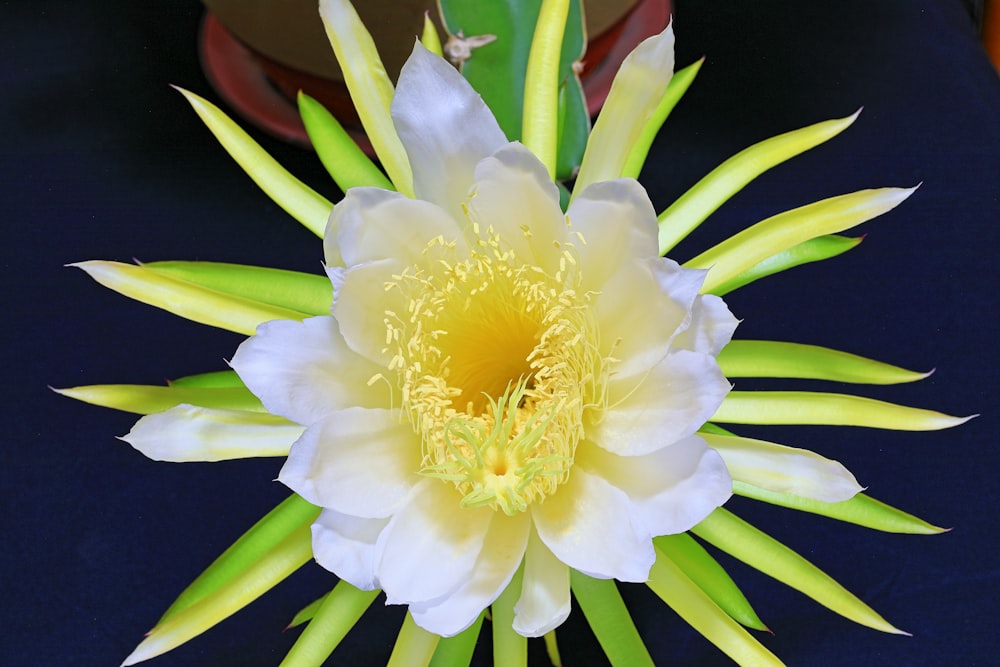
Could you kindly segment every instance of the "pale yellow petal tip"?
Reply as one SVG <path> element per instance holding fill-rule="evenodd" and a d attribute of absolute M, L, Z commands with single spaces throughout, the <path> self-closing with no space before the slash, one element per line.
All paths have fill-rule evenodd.
<path fill-rule="evenodd" d="M 142 642 L 125 658 L 120 667 L 127 667 L 150 659 L 159 654 L 150 651 L 147 644 L 151 633 L 148 633 L 146 639 Z"/>
<path fill-rule="evenodd" d="M 191 105 L 197 109 L 200 106 L 214 106 L 204 98 L 186 89 L 170 83 L 170 87 L 180 93 Z"/>
<path fill-rule="evenodd" d="M 83 271 L 92 277 L 106 269 L 120 264 L 120 263 L 108 260 L 86 260 L 84 261 L 70 263 L 63 265 L 67 268 L 77 268 Z"/>
<path fill-rule="evenodd" d="M 867 622 L 861 623 L 864 625 L 871 628 L 885 633 L 890 634 L 912 637 L 912 633 L 906 631 L 898 628 L 879 615 L 875 614 L 875 619 L 871 619 Z"/>
<path fill-rule="evenodd" d="M 946 418 L 941 421 L 946 423 L 939 428 L 950 428 L 964 424 L 981 415 L 977 413 L 963 417 L 958 417 L 946 415 L 942 416 Z"/>
<path fill-rule="evenodd" d="M 51 385 L 47 385 L 50 390 L 62 396 L 84 402 L 91 402 L 86 386 L 63 388 L 58 388 Z"/>

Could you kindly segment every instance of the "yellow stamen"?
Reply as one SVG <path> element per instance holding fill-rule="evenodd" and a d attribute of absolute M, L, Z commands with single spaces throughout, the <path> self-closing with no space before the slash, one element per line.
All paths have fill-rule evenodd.
<path fill-rule="evenodd" d="M 428 263 L 393 276 L 385 288 L 402 290 L 407 306 L 405 313 L 385 312 L 386 336 L 390 368 L 398 373 L 403 411 L 423 439 L 423 474 L 452 483 L 462 496 L 462 507 L 490 506 L 512 515 L 543 499 L 568 479 L 578 443 L 583 434 L 584 411 L 600 411 L 605 402 L 605 385 L 610 361 L 600 355 L 589 295 L 579 290 L 579 264 L 572 244 L 560 245 L 559 269 L 552 274 L 517 257 L 491 227 L 470 224 L 470 251 L 459 251 L 455 243 L 436 238 L 424 248 Z"/>

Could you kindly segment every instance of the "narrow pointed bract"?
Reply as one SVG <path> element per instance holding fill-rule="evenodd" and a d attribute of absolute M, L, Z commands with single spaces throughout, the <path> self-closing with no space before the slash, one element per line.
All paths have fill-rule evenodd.
<path fill-rule="evenodd" d="M 784 161 L 831 139 L 851 125 L 858 117 L 860 111 L 846 118 L 826 121 L 768 139 L 746 149 L 726 161 L 703 178 L 660 214 L 658 218 L 660 223 L 659 244 L 660 253 L 665 254 L 731 197 L 758 176 Z"/>
<path fill-rule="evenodd" d="M 830 577 L 797 553 L 752 526 L 723 508 L 719 508 L 709 517 L 691 530 L 698 536 L 722 550 L 803 593 L 825 606 L 857 623 L 885 632 L 897 634 L 908 634 L 895 627 Z"/>
<path fill-rule="evenodd" d="M 615 179 L 622 176 L 630 155 L 648 120 L 653 116 L 669 85 L 674 69 L 674 40 L 673 25 L 669 24 L 661 34 L 646 39 L 627 57 L 616 75 L 606 101 L 594 125 L 574 188 L 574 194 L 580 193 L 591 183 Z"/>
<path fill-rule="evenodd" d="M 267 195 L 293 217 L 318 236 L 322 236 L 332 204 L 288 172 L 243 130 L 217 107 L 200 96 L 181 88 L 177 88 L 226 150 L 251 178 Z"/>
<path fill-rule="evenodd" d="M 319 0 L 319 12 L 328 38 L 342 70 L 345 82 L 368 138 L 395 188 L 403 194 L 412 195 L 413 173 L 391 119 L 389 109 L 393 96 L 393 85 L 383 65 L 371 36 L 348 0 Z"/>

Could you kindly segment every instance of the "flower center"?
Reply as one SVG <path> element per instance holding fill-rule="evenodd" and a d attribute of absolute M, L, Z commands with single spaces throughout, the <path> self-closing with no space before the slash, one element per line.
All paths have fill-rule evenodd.
<path fill-rule="evenodd" d="M 552 273 L 520 260 L 490 228 L 482 236 L 474 225 L 474 246 L 467 257 L 460 257 L 454 246 L 438 239 L 428 244 L 426 255 L 435 259 L 395 277 L 387 289 L 401 289 L 408 305 L 406 314 L 386 313 L 387 338 L 393 357 L 389 368 L 398 372 L 403 410 L 422 437 L 424 467 L 421 473 L 453 483 L 462 495 L 462 507 L 492 506 L 512 515 L 545 498 L 567 479 L 583 429 L 583 411 L 602 405 L 607 367 L 598 350 L 597 328 L 590 305 L 590 295 L 577 292 L 579 278 L 574 247 L 563 246 L 560 267 Z"/>

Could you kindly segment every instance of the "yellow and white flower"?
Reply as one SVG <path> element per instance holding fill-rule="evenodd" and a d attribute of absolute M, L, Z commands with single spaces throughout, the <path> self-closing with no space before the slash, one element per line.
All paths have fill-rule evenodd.
<path fill-rule="evenodd" d="M 390 602 L 408 604 L 417 624 L 439 635 L 451 636 L 469 626 L 508 584 L 523 561 L 524 576 L 513 627 L 526 636 L 540 636 L 563 622 L 570 610 L 569 567 L 599 578 L 644 582 L 655 559 L 651 537 L 687 531 L 728 499 L 733 485 L 721 457 L 695 433 L 715 412 L 730 388 L 715 359 L 737 324 L 720 298 L 699 294 L 704 274 L 657 256 L 657 218 L 644 190 L 630 178 L 595 183 L 578 195 L 565 214 L 543 164 L 521 144 L 507 142 L 487 107 L 456 71 L 418 45 L 401 72 L 391 112 L 413 172 L 416 199 L 376 188 L 352 188 L 331 214 L 324 250 L 336 293 L 331 316 L 267 322 L 236 353 L 231 366 L 270 412 L 307 427 L 293 446 L 278 478 L 305 499 L 324 508 L 313 528 L 313 551 L 319 563 L 361 589 L 383 588 Z"/>

